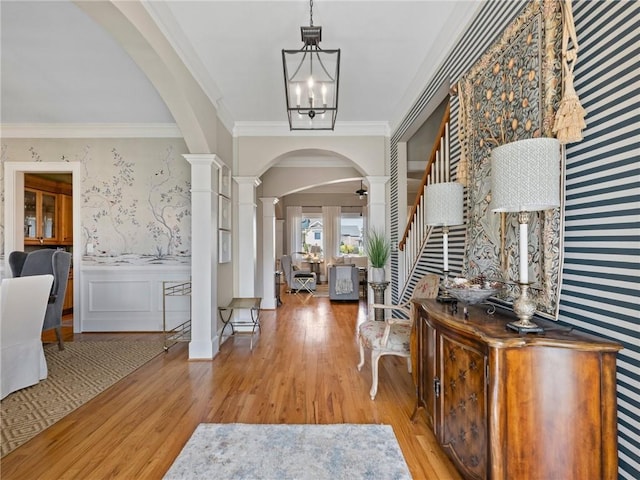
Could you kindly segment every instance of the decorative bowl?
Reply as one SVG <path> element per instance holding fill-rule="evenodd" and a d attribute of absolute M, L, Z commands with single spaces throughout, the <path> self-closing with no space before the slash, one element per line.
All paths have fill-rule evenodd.
<path fill-rule="evenodd" d="M 459 301 L 467 305 L 472 305 L 484 302 L 489 298 L 497 294 L 505 287 L 504 283 L 497 281 L 486 281 L 478 283 L 468 279 L 460 278 L 456 278 L 443 287 L 453 297 Z"/>

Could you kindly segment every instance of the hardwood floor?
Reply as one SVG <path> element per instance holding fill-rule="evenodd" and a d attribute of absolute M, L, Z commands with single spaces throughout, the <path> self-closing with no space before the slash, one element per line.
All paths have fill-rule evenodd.
<path fill-rule="evenodd" d="M 380 362 L 380 385 L 375 402 L 369 399 L 371 372 L 368 358 L 361 372 L 357 371 L 358 350 L 355 338 L 355 327 L 358 316 L 366 316 L 366 304 L 330 302 L 328 298 L 315 298 L 282 293 L 283 305 L 276 310 L 261 312 L 262 331 L 251 352 L 247 336 L 235 337 L 224 343 L 214 361 L 188 361 L 188 344 L 177 344 L 2 459 L 0 465 L 2 479 L 104 479 L 159 479 L 164 475 L 199 423 L 373 423 L 392 425 L 412 475 L 417 479 L 460 479 L 459 475 L 437 445 L 421 413 L 415 424 L 408 420 L 414 406 L 414 387 L 404 361 L 395 357 L 383 357 Z M 73 342 L 118 337 L 147 338 L 153 334 L 76 334 Z M 376 445 L 362 445 L 363 455 L 376 455 Z"/>

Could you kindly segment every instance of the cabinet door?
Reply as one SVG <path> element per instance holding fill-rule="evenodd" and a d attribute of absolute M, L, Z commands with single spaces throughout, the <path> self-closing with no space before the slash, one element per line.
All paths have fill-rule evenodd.
<path fill-rule="evenodd" d="M 38 237 L 38 224 L 37 201 L 37 191 L 25 189 L 24 194 L 24 234 L 25 240 L 37 241 Z"/>
<path fill-rule="evenodd" d="M 487 477 L 487 410 L 486 373 L 487 357 L 477 346 L 460 342 L 440 332 L 438 336 L 440 350 L 438 354 L 439 358 L 439 374 L 441 385 L 441 396 L 438 403 L 436 435 L 444 449 L 467 478 L 483 479 Z"/>
<path fill-rule="evenodd" d="M 425 409 L 428 424 L 432 429 L 435 428 L 435 397 L 440 394 L 440 381 L 436 374 L 436 332 L 429 324 L 424 316 L 420 316 L 418 325 L 419 345 L 418 371 L 420 376 L 418 382 L 418 390 L 419 400 L 421 404 Z"/>
<path fill-rule="evenodd" d="M 59 229 L 58 224 L 58 207 L 57 194 L 53 193 L 49 193 L 37 190 L 25 188 L 24 195 L 25 201 L 24 216 L 25 244 L 54 244 L 58 242 Z"/>
<path fill-rule="evenodd" d="M 73 243 L 73 204 L 71 195 L 61 194 L 59 195 L 60 207 L 60 230 L 61 232 L 59 237 L 61 244 L 68 245 Z"/>
<path fill-rule="evenodd" d="M 50 193 L 40 192 L 41 204 L 41 223 L 40 227 L 41 237 L 44 242 L 51 241 L 56 241 L 58 236 L 57 207 L 57 195 Z"/>

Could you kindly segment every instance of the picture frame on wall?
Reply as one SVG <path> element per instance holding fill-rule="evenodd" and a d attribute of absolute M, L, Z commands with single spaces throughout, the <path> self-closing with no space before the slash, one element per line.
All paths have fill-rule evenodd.
<path fill-rule="evenodd" d="M 231 200 L 221 195 L 219 197 L 218 222 L 218 228 L 225 230 L 231 230 Z"/>
<path fill-rule="evenodd" d="M 231 172 L 230 168 L 223 164 L 219 172 L 219 194 L 224 196 L 231 199 Z"/>
<path fill-rule="evenodd" d="M 231 232 L 223 230 L 219 230 L 219 237 L 218 242 L 219 252 L 218 263 L 229 263 L 231 260 Z"/>

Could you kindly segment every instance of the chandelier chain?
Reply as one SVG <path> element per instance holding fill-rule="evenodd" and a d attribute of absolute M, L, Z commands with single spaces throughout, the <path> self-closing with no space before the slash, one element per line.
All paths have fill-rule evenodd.
<path fill-rule="evenodd" d="M 313 0 L 310 0 L 310 26 L 313 27 Z"/>

